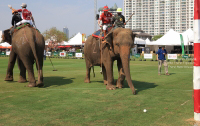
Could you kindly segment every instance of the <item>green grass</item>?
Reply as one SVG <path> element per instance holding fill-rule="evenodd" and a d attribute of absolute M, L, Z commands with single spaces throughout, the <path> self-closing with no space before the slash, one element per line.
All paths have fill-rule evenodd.
<path fill-rule="evenodd" d="M 107 90 L 102 80 L 103 78 L 99 72 L 101 68 L 95 67 L 96 78 L 93 78 L 91 73 L 91 83 L 84 83 L 85 73 L 85 63 L 83 59 L 60 59 L 52 58 L 52 61 L 55 67 L 58 71 L 52 71 L 53 69 L 49 60 L 44 61 L 44 80 L 45 86 L 42 88 L 29 88 L 24 86 L 29 83 L 17 83 L 18 79 L 19 71 L 16 64 L 14 71 L 14 82 L 5 82 L 4 80 L 6 73 L 8 57 L 0 57 L 0 126 L 9 126 L 17 125 L 21 126 L 30 125 L 34 126 L 39 125 L 43 125 L 52 126 L 56 125 L 71 126 L 75 125 L 80 126 L 86 126 L 91 125 L 100 126 L 104 125 L 113 126 L 119 125 L 124 126 L 183 126 L 194 125 L 194 121 L 187 121 L 193 119 L 193 105 L 192 90 L 193 92 L 192 64 L 177 64 L 174 62 L 169 63 L 169 70 L 170 76 L 164 76 L 164 68 L 162 68 L 162 75 L 158 77 L 158 62 L 152 61 L 131 61 L 130 63 L 132 80 L 137 90 L 137 95 L 132 95 L 127 83 L 125 81 L 125 88 L 111 91 Z M 115 61 L 114 68 L 115 81 L 118 77 L 117 69 Z M 188 68 L 180 68 L 176 66 L 188 66 Z M 143 113 L 143 109 L 147 109 L 147 113 Z M 35 77 L 37 77 L 36 70 L 35 71 Z"/>

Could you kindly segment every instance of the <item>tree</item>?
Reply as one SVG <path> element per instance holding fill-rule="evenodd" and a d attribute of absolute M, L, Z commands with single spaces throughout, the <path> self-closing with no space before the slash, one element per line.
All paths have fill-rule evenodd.
<path fill-rule="evenodd" d="M 50 28 L 50 29 L 45 31 L 43 34 L 43 35 L 45 39 L 45 41 L 49 39 L 49 40 L 55 42 L 53 43 L 58 43 L 64 41 L 68 41 L 68 39 L 65 33 L 61 31 L 57 30 L 57 28 L 55 27 L 54 27 Z"/>
<path fill-rule="evenodd" d="M 164 35 L 156 35 L 151 39 L 154 41 L 155 41 L 162 37 Z"/>
<path fill-rule="evenodd" d="M 57 50 L 58 46 L 58 43 L 63 41 L 67 41 L 68 39 L 65 33 L 61 31 L 57 30 L 57 28 L 55 27 L 54 27 L 50 28 L 51 29 L 45 31 L 43 34 L 45 41 L 49 39 L 50 40 L 48 46 L 48 50 L 50 51 Z"/>

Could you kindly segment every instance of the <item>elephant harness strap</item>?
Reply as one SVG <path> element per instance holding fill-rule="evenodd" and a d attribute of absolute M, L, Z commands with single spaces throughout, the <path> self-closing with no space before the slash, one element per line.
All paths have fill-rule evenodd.
<path fill-rule="evenodd" d="M 25 23 L 15 28 L 13 33 L 11 34 L 13 34 L 21 29 L 22 29 L 28 26 L 29 27 L 39 32 L 39 33 L 41 32 L 37 29 L 33 27 L 28 23 Z"/>

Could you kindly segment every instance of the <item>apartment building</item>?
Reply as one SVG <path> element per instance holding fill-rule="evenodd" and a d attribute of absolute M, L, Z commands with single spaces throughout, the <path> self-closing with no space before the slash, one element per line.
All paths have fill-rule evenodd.
<path fill-rule="evenodd" d="M 134 14 L 131 20 L 127 23 L 126 28 L 136 29 L 140 29 L 147 33 L 151 35 L 156 35 L 160 34 L 163 35 L 171 29 L 173 29 L 178 32 L 183 32 L 190 28 L 194 29 L 193 28 L 194 3 L 193 0 L 124 0 L 124 15 L 126 19 L 127 20 L 133 12 Z"/>

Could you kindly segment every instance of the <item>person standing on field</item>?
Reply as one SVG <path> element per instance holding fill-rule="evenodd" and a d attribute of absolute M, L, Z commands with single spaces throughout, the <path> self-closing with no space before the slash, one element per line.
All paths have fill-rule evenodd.
<path fill-rule="evenodd" d="M 162 46 L 162 48 L 157 50 L 159 51 L 155 54 L 158 54 L 158 75 L 161 75 L 161 70 L 162 64 L 164 64 L 165 70 L 165 75 L 170 75 L 168 72 L 168 65 L 165 57 L 167 54 L 167 50 L 166 52 L 165 46 Z"/>

